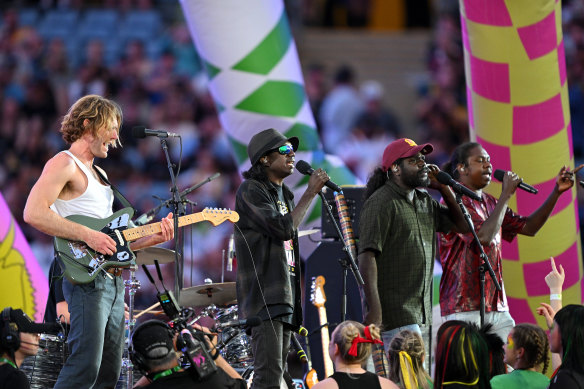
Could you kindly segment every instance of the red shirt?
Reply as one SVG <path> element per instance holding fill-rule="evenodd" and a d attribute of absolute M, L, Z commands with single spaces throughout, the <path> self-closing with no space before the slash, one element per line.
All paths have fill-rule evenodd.
<path fill-rule="evenodd" d="M 454 232 L 446 233 L 439 233 L 439 256 L 443 271 L 440 283 L 440 303 L 442 316 L 460 312 L 475 311 L 480 310 L 480 284 L 478 267 L 482 262 L 477 245 L 471 233 L 462 234 Z M 524 226 L 527 218 L 514 213 L 511 209 L 507 208 L 501 228 L 487 247 L 483 246 L 484 251 L 488 258 L 502 290 L 501 293 L 497 291 L 488 270 L 485 275 L 485 311 L 508 311 L 508 307 L 502 279 L 502 268 L 501 239 L 511 241 Z M 482 225 L 492 212 L 497 204 L 497 199 L 486 193 L 482 193 L 483 203 L 463 196 L 463 202 L 471 217 L 475 229 L 478 233 Z"/>

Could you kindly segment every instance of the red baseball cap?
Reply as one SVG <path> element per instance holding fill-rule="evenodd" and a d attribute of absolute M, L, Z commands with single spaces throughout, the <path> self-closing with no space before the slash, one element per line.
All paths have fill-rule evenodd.
<path fill-rule="evenodd" d="M 433 146 L 428 143 L 421 145 L 417 145 L 413 140 L 406 138 L 400 138 L 390 143 L 385 149 L 383 154 L 382 165 L 383 171 L 388 171 L 391 166 L 400 158 L 407 158 L 415 155 L 419 152 L 425 155 L 431 153 L 433 150 Z"/>

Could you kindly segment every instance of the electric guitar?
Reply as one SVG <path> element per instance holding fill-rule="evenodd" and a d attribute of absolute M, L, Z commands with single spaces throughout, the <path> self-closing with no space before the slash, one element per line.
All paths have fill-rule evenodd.
<path fill-rule="evenodd" d="M 321 327 L 321 336 L 323 355 L 325 378 L 330 377 L 334 372 L 333 364 L 328 352 L 329 346 L 329 340 L 330 338 L 328 328 L 328 324 L 325 307 L 326 297 L 324 291 L 325 278 L 323 276 L 319 276 L 313 279 L 311 290 L 311 301 L 316 308 L 317 306 L 319 317 L 319 323 Z"/>
<path fill-rule="evenodd" d="M 307 357 L 307 364 L 308 370 L 304 376 L 304 380 L 308 388 L 309 389 L 311 389 L 315 384 L 319 382 L 316 370 L 312 367 L 312 364 L 310 354 L 310 350 L 309 345 L 307 340 L 306 342 L 305 349 Z"/>
<path fill-rule="evenodd" d="M 79 241 L 71 241 L 66 239 L 55 237 L 54 242 L 55 251 L 58 255 L 64 276 L 73 283 L 82 284 L 91 282 L 100 272 L 112 267 L 128 267 L 135 264 L 135 255 L 131 249 L 129 243 L 140 238 L 156 234 L 162 231 L 160 222 L 148 224 L 140 227 L 128 228 L 132 216 L 134 212 L 132 208 L 125 208 L 116 212 L 107 218 L 101 219 L 80 215 L 72 215 L 65 218 L 95 230 L 100 231 L 112 237 L 116 243 L 116 252 L 110 256 L 99 253 L 92 249 L 83 242 Z M 205 209 L 201 212 L 179 217 L 179 227 L 185 226 L 207 220 L 215 226 L 228 220 L 234 223 L 239 220 L 239 215 L 234 211 L 222 209 Z"/>

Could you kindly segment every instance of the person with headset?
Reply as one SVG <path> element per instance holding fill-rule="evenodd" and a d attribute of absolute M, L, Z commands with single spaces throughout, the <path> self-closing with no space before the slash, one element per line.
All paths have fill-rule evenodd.
<path fill-rule="evenodd" d="M 142 323 L 136 327 L 131 337 L 130 354 L 132 361 L 146 376 L 138 382 L 136 387 L 145 387 L 149 389 L 164 388 L 188 388 L 247 389 L 247 384 L 235 370 L 228 364 L 215 347 L 216 337 L 213 337 L 213 343 L 204 335 L 205 346 L 192 337 L 192 332 L 184 330 L 180 335 L 167 324 L 158 320 L 150 320 Z M 190 354 L 191 368 L 183 369 L 179 363 L 179 350 Z M 202 331 L 210 334 L 207 328 L 199 327 L 201 331 L 196 332 L 202 335 Z"/>
<path fill-rule="evenodd" d="M 35 323 L 20 309 L 14 309 L 7 307 L 2 310 L 0 340 L 0 389 L 28 389 L 30 386 L 29 381 L 24 372 L 19 369 L 24 359 L 29 356 L 33 356 L 37 354 L 39 346 L 39 333 L 58 333 L 60 328 L 56 323 L 47 325 Z"/>
<path fill-rule="evenodd" d="M 300 140 L 296 137 L 287 138 L 276 129 L 268 129 L 253 135 L 246 149 L 252 166 L 243 175 L 244 179 L 236 194 L 235 209 L 240 218 L 236 225 L 234 239 L 237 262 L 236 286 L 239 318 L 243 320 L 258 315 L 262 320 L 262 324 L 251 329 L 251 344 L 254 357 L 254 373 L 252 388 L 279 387 L 284 375 L 285 364 L 290 344 L 291 331 L 299 329 L 302 322 L 299 251 L 297 230 L 314 198 L 330 178 L 323 169 L 316 169 L 309 178 L 307 188 L 295 206 L 292 192 L 283 181 L 294 172 L 296 151 Z"/>

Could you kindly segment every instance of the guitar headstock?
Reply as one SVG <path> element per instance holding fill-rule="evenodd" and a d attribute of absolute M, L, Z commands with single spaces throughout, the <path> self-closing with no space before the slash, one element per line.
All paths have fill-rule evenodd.
<path fill-rule="evenodd" d="M 311 297 L 310 299 L 314 306 L 318 308 L 324 307 L 325 301 L 326 303 L 326 298 L 324 290 L 325 278 L 322 276 L 312 277 L 311 293 Z"/>
<path fill-rule="evenodd" d="M 215 226 L 220 224 L 227 220 L 233 223 L 237 222 L 239 220 L 239 216 L 237 212 L 226 209 L 209 208 L 205 208 L 201 213 L 202 213 L 204 220 L 211 222 Z"/>

